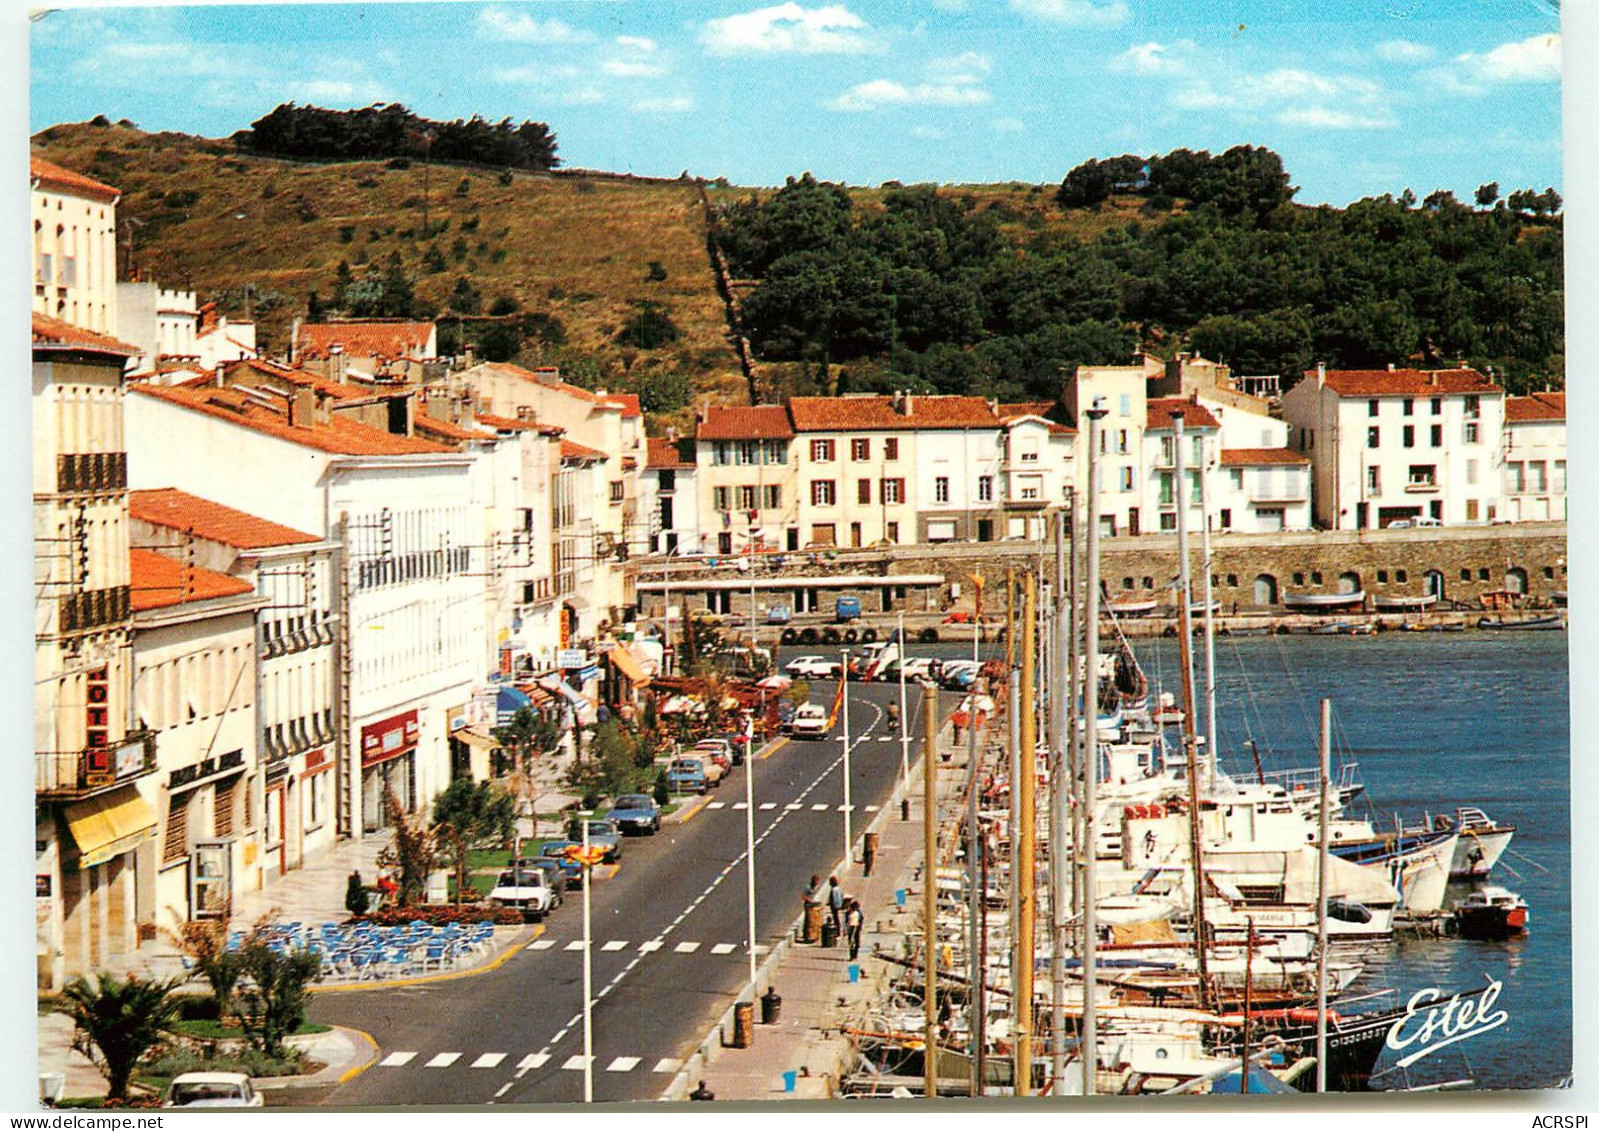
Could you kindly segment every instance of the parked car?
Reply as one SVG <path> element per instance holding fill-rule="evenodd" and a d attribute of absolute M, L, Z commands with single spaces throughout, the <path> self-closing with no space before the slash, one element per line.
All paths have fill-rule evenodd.
<path fill-rule="evenodd" d="M 788 624 L 792 618 L 792 613 L 790 607 L 785 605 L 773 605 L 768 608 L 766 619 L 767 624 Z"/>
<path fill-rule="evenodd" d="M 788 662 L 784 667 L 784 672 L 794 679 L 821 680 L 830 680 L 839 678 L 840 662 L 820 655 L 807 655 L 798 657 Z"/>
<path fill-rule="evenodd" d="M 787 734 L 792 733 L 792 723 L 797 709 L 791 700 L 785 699 L 780 699 L 777 704 L 778 720 L 778 728 L 781 733 Z"/>
<path fill-rule="evenodd" d="M 566 854 L 567 849 L 573 847 L 581 848 L 581 843 L 568 840 L 552 840 L 544 843 L 539 854 L 532 863 L 540 867 L 550 867 L 559 871 L 567 887 L 577 887 L 583 885 L 584 869 L 580 861 Z"/>
<path fill-rule="evenodd" d="M 611 819 L 593 819 L 588 821 L 588 842 L 591 847 L 601 847 L 605 849 L 605 862 L 615 862 L 619 860 L 622 849 L 620 827 Z"/>
<path fill-rule="evenodd" d="M 943 662 L 938 681 L 942 687 L 952 690 L 968 690 L 975 684 L 979 668 L 973 661 L 965 660 L 952 661 L 948 660 Z"/>
<path fill-rule="evenodd" d="M 561 896 L 543 867 L 534 866 L 523 868 L 513 868 L 502 872 L 488 897 L 490 906 L 510 908 L 521 911 L 525 920 L 539 921 L 561 903 Z"/>
<path fill-rule="evenodd" d="M 195 1109 L 206 1108 L 252 1108 L 264 1106 L 262 1094 L 255 1090 L 249 1076 L 239 1072 L 187 1072 L 173 1077 L 167 1089 L 162 1107 Z"/>
<path fill-rule="evenodd" d="M 651 796 L 644 794 L 621 795 L 616 799 L 609 816 L 623 834 L 634 834 L 653 835 L 659 830 L 661 821 L 660 808 Z"/>
<path fill-rule="evenodd" d="M 861 615 L 861 606 L 859 598 L 846 596 L 837 598 L 835 605 L 836 621 L 843 622 L 859 619 Z"/>
<path fill-rule="evenodd" d="M 827 710 L 818 704 L 807 703 L 797 709 L 792 726 L 792 733 L 795 738 L 823 738 L 830 729 Z"/>
<path fill-rule="evenodd" d="M 692 758 L 678 758 L 671 761 L 668 767 L 666 780 L 669 788 L 676 793 L 692 793 L 705 794 L 711 786 L 703 764 L 700 760 Z"/>
<path fill-rule="evenodd" d="M 711 759 L 721 766 L 724 773 L 730 772 L 732 766 L 743 760 L 742 751 L 737 748 L 734 743 L 725 738 L 711 738 L 698 741 L 693 748 L 693 756 Z"/>

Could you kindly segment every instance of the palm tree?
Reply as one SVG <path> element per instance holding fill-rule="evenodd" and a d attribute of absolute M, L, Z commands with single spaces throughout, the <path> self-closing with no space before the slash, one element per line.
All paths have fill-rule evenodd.
<path fill-rule="evenodd" d="M 218 1021 L 226 1025 L 231 1009 L 233 992 L 243 972 L 242 960 L 238 952 L 227 948 L 230 920 L 226 914 L 214 919 L 184 920 L 176 911 L 171 910 L 175 926 L 162 931 L 209 985 L 218 1009 Z"/>
<path fill-rule="evenodd" d="M 93 984 L 80 974 L 64 987 L 61 1011 L 71 1016 L 75 1025 L 71 1047 L 95 1063 L 108 1082 L 108 1099 L 125 1101 L 133 1071 L 146 1054 L 174 1031 L 179 1015 L 179 1003 L 173 995 L 179 981 L 152 981 L 130 974 L 124 982 L 107 972 L 100 972 Z"/>
<path fill-rule="evenodd" d="M 458 778 L 435 799 L 433 811 L 433 831 L 437 840 L 448 845 L 454 860 L 457 905 L 462 905 L 469 876 L 469 853 L 475 849 L 502 845 L 514 832 L 516 817 L 516 802 L 510 794 L 491 782 L 474 782 L 467 778 Z"/>

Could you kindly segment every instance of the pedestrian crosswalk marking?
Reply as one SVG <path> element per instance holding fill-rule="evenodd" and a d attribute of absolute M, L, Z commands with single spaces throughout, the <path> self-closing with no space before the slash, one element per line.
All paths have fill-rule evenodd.
<path fill-rule="evenodd" d="M 812 811 L 819 812 L 826 812 L 830 807 L 824 803 L 818 803 L 811 806 Z"/>
<path fill-rule="evenodd" d="M 581 951 L 584 947 L 584 942 L 580 939 L 569 941 L 563 949 L 567 951 Z"/>
<path fill-rule="evenodd" d="M 805 805 L 795 802 L 797 803 L 789 803 L 785 805 L 785 810 L 792 811 L 803 809 Z"/>
<path fill-rule="evenodd" d="M 747 808 L 746 802 L 737 802 L 732 805 L 733 810 L 743 810 Z"/>
<path fill-rule="evenodd" d="M 853 812 L 856 807 L 853 805 L 848 806 L 840 805 L 836 807 L 836 811 L 841 813 L 847 811 Z"/>
<path fill-rule="evenodd" d="M 736 949 L 735 944 L 719 943 L 711 946 L 711 953 L 714 955 L 724 955 L 732 952 Z"/>
<path fill-rule="evenodd" d="M 530 943 L 526 949 L 536 951 L 549 949 L 555 945 L 555 940 L 547 938 L 539 938 Z"/>
<path fill-rule="evenodd" d="M 606 1071 L 611 1072 L 625 1072 L 630 1071 L 640 1063 L 641 1058 L 636 1056 L 618 1056 L 607 1066 Z"/>
<path fill-rule="evenodd" d="M 768 811 L 776 808 L 776 803 L 769 802 L 759 804 L 758 808 L 763 811 Z"/>
<path fill-rule="evenodd" d="M 550 1060 L 550 1054 L 541 1052 L 527 1055 L 519 1061 L 517 1067 L 522 1070 L 535 1069 L 541 1067 Z"/>
<path fill-rule="evenodd" d="M 894 741 L 893 737 L 889 735 L 882 735 L 884 736 L 879 736 L 878 741 L 881 742 L 890 742 Z"/>
<path fill-rule="evenodd" d="M 626 948 L 628 942 L 621 940 L 612 940 L 603 944 L 601 950 L 609 952 L 618 951 Z"/>
<path fill-rule="evenodd" d="M 429 1068 L 447 1068 L 460 1058 L 461 1054 L 457 1052 L 438 1053 L 423 1066 Z"/>
<path fill-rule="evenodd" d="M 494 1068 L 506 1059 L 507 1053 L 484 1053 L 471 1063 L 471 1068 L 476 1069 Z"/>
<path fill-rule="evenodd" d="M 579 1071 L 585 1067 L 585 1062 L 589 1059 L 580 1054 L 575 1054 L 567 1059 L 561 1066 L 563 1070 Z"/>
<path fill-rule="evenodd" d="M 413 1051 L 398 1051 L 392 1053 L 379 1062 L 379 1067 L 398 1067 L 403 1066 L 415 1058 L 417 1053 Z"/>
<path fill-rule="evenodd" d="M 657 1062 L 652 1071 L 657 1074 L 666 1073 L 675 1073 L 681 1068 L 682 1063 L 681 1059 L 673 1058 L 663 1058 Z"/>
<path fill-rule="evenodd" d="M 721 809 L 725 807 L 725 802 L 713 801 L 707 804 L 706 808 L 712 810 Z"/>
<path fill-rule="evenodd" d="M 663 944 L 657 940 L 652 940 L 641 944 L 639 948 L 640 953 L 650 953 L 661 949 Z"/>
<path fill-rule="evenodd" d="M 862 808 L 867 813 L 879 811 L 879 807 L 875 805 L 867 805 Z"/>
<path fill-rule="evenodd" d="M 693 953 L 699 949 L 700 943 L 696 942 L 680 942 L 674 948 L 676 953 L 684 954 Z"/>

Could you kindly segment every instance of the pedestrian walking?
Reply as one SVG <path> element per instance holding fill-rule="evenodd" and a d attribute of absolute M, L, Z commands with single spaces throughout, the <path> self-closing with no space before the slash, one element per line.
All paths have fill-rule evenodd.
<path fill-rule="evenodd" d="M 861 942 L 864 915 L 857 900 L 851 900 L 845 916 L 845 931 L 849 948 L 849 959 L 852 963 L 857 960 Z"/>
<path fill-rule="evenodd" d="M 842 929 L 842 916 L 844 905 L 844 895 L 836 874 L 829 878 L 828 903 L 833 924 L 835 931 Z"/>

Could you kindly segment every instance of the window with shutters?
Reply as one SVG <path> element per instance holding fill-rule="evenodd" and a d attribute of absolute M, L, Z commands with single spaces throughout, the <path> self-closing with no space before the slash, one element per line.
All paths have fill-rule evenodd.
<path fill-rule="evenodd" d="M 851 455 L 852 461 L 865 461 L 870 459 L 870 440 L 866 438 L 855 438 L 850 441 Z"/>
<path fill-rule="evenodd" d="M 162 863 L 166 864 L 180 860 L 189 854 L 187 820 L 189 800 L 192 795 L 186 794 L 170 796 L 163 848 Z"/>
<path fill-rule="evenodd" d="M 257 808 L 254 795 L 255 783 L 254 779 L 250 777 L 245 777 L 243 792 L 243 827 L 247 832 L 252 831 L 256 828 L 257 823 L 255 819 Z"/>
<path fill-rule="evenodd" d="M 234 832 L 235 791 L 238 779 L 236 778 L 226 783 L 219 783 L 215 788 L 214 825 L 214 836 L 219 839 L 231 837 Z"/>
<path fill-rule="evenodd" d="M 867 479 L 862 479 L 857 481 L 857 500 L 860 505 L 869 505 L 871 501 L 871 481 Z"/>

